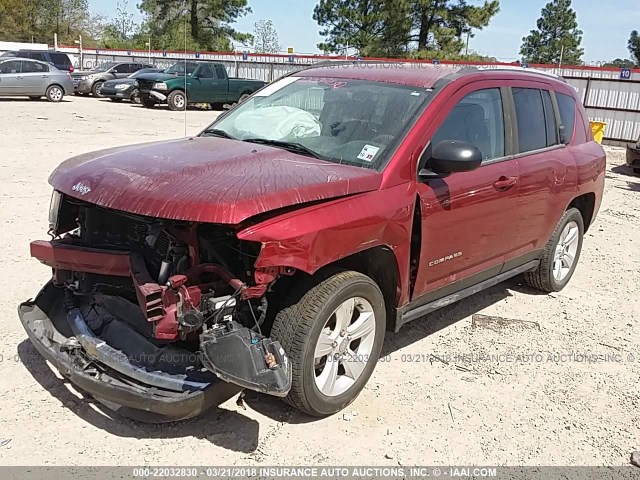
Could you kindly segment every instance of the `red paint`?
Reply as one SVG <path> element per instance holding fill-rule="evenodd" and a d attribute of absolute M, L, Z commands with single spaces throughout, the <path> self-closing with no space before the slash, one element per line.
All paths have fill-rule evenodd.
<path fill-rule="evenodd" d="M 75 157 L 63 162 L 48 180 L 56 189 L 70 196 L 105 207 L 142 215 L 198 222 L 236 224 L 252 216 L 284 207 L 379 189 L 382 177 L 380 173 L 362 168 L 332 163 L 257 144 L 210 137 L 205 137 L 116 148 Z M 90 188 L 90 192 L 83 195 L 73 187 L 79 183 Z"/>
<path fill-rule="evenodd" d="M 238 238 L 263 244 L 254 271 L 255 285 L 248 286 L 245 296 L 260 296 L 278 275 L 293 273 L 295 268 L 311 274 L 323 267 L 361 251 L 381 246 L 395 254 L 398 283 L 397 306 L 402 306 L 421 295 L 488 269 L 500 271 L 506 264 L 542 249 L 572 199 L 589 192 L 596 196 L 596 213 L 601 201 L 605 170 L 605 154 L 588 132 L 586 115 L 573 88 L 553 78 L 519 71 L 494 71 L 464 73 L 442 88 L 416 122 L 381 173 L 361 168 L 334 164 L 264 146 L 216 138 L 201 138 L 121 148 L 80 156 L 65 162 L 49 179 L 55 188 L 67 194 L 106 207 L 154 217 L 236 225 Z M 572 95 L 578 104 L 575 133 L 571 144 L 482 166 L 471 172 L 457 173 L 426 183 L 417 180 L 417 161 L 433 135 L 452 108 L 466 94 L 481 88 L 523 86 L 553 90 Z M 326 76 L 333 82 L 348 79 L 378 80 L 428 88 L 451 71 L 444 68 L 408 69 L 341 67 L 305 70 L 295 75 L 306 77 Z M 409 275 L 412 227 L 416 200 L 421 210 L 421 255 L 412 299 Z M 299 208 L 264 218 L 255 216 L 296 204 Z M 72 188 L 80 182 L 92 190 L 84 196 Z M 453 259 L 441 263 L 433 261 L 454 254 Z M 77 262 L 81 267 L 87 260 Z"/>
<path fill-rule="evenodd" d="M 30 253 L 32 257 L 36 258 L 46 265 L 55 269 L 94 273 L 103 275 L 120 276 L 130 276 L 129 252 L 122 252 L 104 251 L 62 244 L 58 241 L 51 242 L 45 241 L 33 241 L 30 246 Z"/>

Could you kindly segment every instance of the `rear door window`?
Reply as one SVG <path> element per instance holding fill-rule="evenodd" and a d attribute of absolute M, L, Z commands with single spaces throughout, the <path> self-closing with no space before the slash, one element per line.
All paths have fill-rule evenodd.
<path fill-rule="evenodd" d="M 31 52 L 28 56 L 28 57 L 33 59 L 42 61 L 46 61 L 46 60 L 43 53 L 38 52 Z"/>
<path fill-rule="evenodd" d="M 541 91 L 537 89 L 523 88 L 513 88 L 512 90 L 516 113 L 519 144 L 519 152 L 522 153 L 542 149 L 547 147 L 547 125 L 545 119 L 545 113 L 542 95 Z"/>
<path fill-rule="evenodd" d="M 456 140 L 468 142 L 476 146 L 482 154 L 484 160 L 490 160 L 505 157 L 505 134 L 502 98 L 499 88 L 478 90 L 466 96 L 454 107 L 438 130 L 433 136 L 431 144 L 434 149 L 439 142 L 446 140 Z"/>
<path fill-rule="evenodd" d="M 565 94 L 556 93 L 556 98 L 559 110 L 561 122 L 564 128 L 566 141 L 570 142 L 573 136 L 575 126 L 576 104 L 573 97 Z"/>

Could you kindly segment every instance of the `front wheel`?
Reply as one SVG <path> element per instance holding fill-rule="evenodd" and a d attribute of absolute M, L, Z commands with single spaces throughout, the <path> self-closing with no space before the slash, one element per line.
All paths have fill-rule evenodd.
<path fill-rule="evenodd" d="M 373 372 L 381 351 L 385 333 L 386 315 L 383 296 L 378 286 L 371 278 L 353 271 L 346 271 L 334 275 L 309 289 L 298 302 L 280 311 L 274 321 L 271 337 L 279 341 L 292 364 L 292 388 L 284 401 L 304 412 L 314 416 L 324 416 L 338 412 L 356 399 Z"/>
<path fill-rule="evenodd" d="M 171 92 L 167 98 L 167 102 L 170 110 L 175 111 L 180 111 L 186 109 L 187 101 L 185 93 L 179 90 Z"/>
<path fill-rule="evenodd" d="M 60 86 L 56 85 L 50 85 L 46 91 L 46 97 L 49 102 L 53 102 L 55 103 L 59 102 L 63 99 L 64 95 L 64 91 Z"/>
<path fill-rule="evenodd" d="M 140 104 L 141 102 L 139 89 L 138 91 L 137 89 L 133 91 L 130 96 L 130 101 L 134 103 L 135 104 Z"/>
<path fill-rule="evenodd" d="M 146 108 L 152 108 L 156 105 L 156 101 L 151 98 L 150 96 L 141 94 L 139 97 L 140 99 L 141 104 Z"/>
<path fill-rule="evenodd" d="M 101 94 L 101 92 L 102 86 L 104 82 L 98 81 L 97 83 L 96 81 L 92 87 L 91 91 L 94 97 L 100 98 L 104 98 Z"/>
<path fill-rule="evenodd" d="M 525 281 L 529 286 L 547 293 L 560 291 L 565 287 L 573 275 L 579 259 L 583 242 L 584 226 L 582 215 L 578 209 L 570 208 L 564 214 L 557 225 L 543 252 L 541 260 L 537 269 L 525 274 Z"/>

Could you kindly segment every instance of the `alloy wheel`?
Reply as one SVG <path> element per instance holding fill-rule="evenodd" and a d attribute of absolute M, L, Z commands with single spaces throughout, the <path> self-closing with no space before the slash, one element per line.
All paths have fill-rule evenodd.
<path fill-rule="evenodd" d="M 553 266 L 553 271 L 554 279 L 558 282 L 564 280 L 571 271 L 575 260 L 579 244 L 579 228 L 576 222 L 571 221 L 564 227 L 555 250 Z"/>
<path fill-rule="evenodd" d="M 341 395 L 354 385 L 365 369 L 366 365 L 370 361 L 375 339 L 376 329 L 376 320 L 372 305 L 362 297 L 354 297 L 343 302 L 330 316 L 321 332 L 315 347 L 314 359 L 315 381 L 317 387 L 323 395 L 331 397 Z"/>

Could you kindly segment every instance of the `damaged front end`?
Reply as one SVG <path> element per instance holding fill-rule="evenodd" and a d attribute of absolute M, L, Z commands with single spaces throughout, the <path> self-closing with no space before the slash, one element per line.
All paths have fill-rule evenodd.
<path fill-rule="evenodd" d="M 292 269 L 257 270 L 252 266 L 261 245 L 239 241 L 231 227 L 149 218 L 103 208 L 55 192 L 49 217 L 52 241 L 36 241 L 31 244 L 31 255 L 53 269 L 53 277 L 34 300 L 20 304 L 20 319 L 38 351 L 72 382 L 107 406 L 127 416 L 146 421 L 177 420 L 196 416 L 210 406 L 220 404 L 244 388 L 279 396 L 286 396 L 291 386 L 291 366 L 282 347 L 262 333 L 268 306 L 266 292 L 279 275 L 291 275 Z"/>

